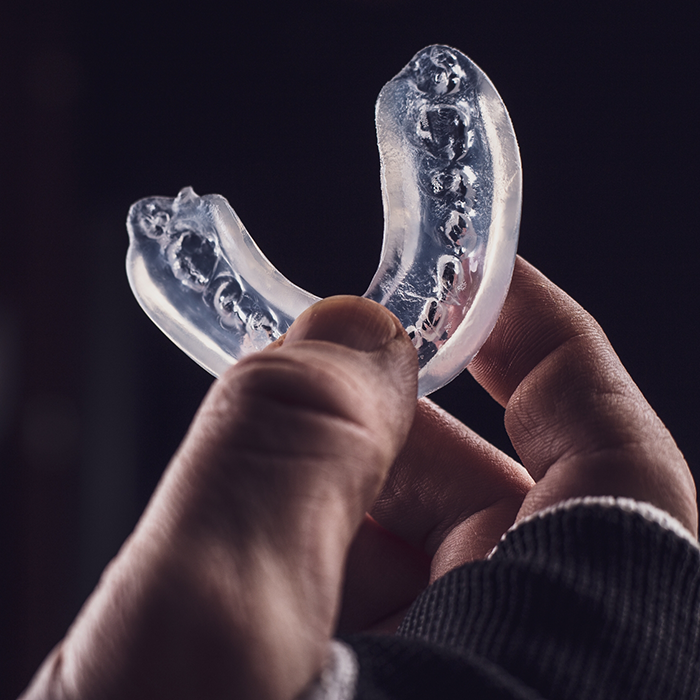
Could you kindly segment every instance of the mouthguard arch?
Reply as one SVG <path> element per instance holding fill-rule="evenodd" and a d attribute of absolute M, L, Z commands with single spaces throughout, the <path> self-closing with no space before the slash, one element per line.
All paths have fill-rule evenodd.
<path fill-rule="evenodd" d="M 505 106 L 488 77 L 468 57 L 448 46 L 431 46 L 419 51 L 402 71 L 382 88 L 375 107 L 385 221 L 383 246 L 379 266 L 364 296 L 384 305 L 395 314 L 409 333 L 419 356 L 419 396 L 427 395 L 448 383 L 468 365 L 490 333 L 501 310 L 510 282 L 517 248 L 522 192 L 522 175 L 517 141 Z M 176 198 L 149 197 L 133 204 L 126 223 L 130 238 L 126 269 L 133 293 L 149 317 L 180 348 L 215 376 L 249 353 L 260 350 L 286 332 L 296 316 L 320 299 L 289 282 L 263 255 L 228 202 L 219 195 L 198 196 L 191 188 L 182 189 Z"/>

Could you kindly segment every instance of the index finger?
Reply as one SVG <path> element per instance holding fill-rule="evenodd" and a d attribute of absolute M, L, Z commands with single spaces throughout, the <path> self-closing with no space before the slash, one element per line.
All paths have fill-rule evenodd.
<path fill-rule="evenodd" d="M 697 532 L 697 511 L 693 478 L 674 440 L 627 373 L 598 323 L 578 304 L 533 267 L 520 258 L 516 262 L 511 288 L 496 328 L 469 367 L 473 376 L 506 409 L 505 424 L 511 440 L 523 464 L 538 483 L 525 498 L 519 518 L 569 498 L 591 495 L 625 496 L 652 503 L 675 516 L 693 532 Z"/>

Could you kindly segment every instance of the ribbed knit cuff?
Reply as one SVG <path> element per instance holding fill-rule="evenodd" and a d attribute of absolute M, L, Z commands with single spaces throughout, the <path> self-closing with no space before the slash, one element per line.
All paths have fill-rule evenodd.
<path fill-rule="evenodd" d="M 513 531 L 533 520 L 545 517 L 563 510 L 564 511 L 580 506 L 584 506 L 608 508 L 619 508 L 626 512 L 639 514 L 647 520 L 657 524 L 689 542 L 696 547 L 700 547 L 700 543 L 680 521 L 665 511 L 649 503 L 623 497 L 601 496 L 586 496 L 566 500 L 535 513 L 514 524 L 502 537 L 502 542 Z M 488 557 L 490 558 L 499 546 L 497 545 Z"/>

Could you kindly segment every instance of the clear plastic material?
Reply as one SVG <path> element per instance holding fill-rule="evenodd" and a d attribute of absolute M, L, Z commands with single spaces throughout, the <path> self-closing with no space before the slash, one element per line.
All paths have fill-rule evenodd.
<path fill-rule="evenodd" d="M 507 293 L 516 254 L 521 202 L 521 167 L 516 139 L 505 107 L 487 76 L 463 54 L 449 47 L 431 46 L 419 52 L 381 91 L 375 108 L 385 217 L 384 241 L 379 267 L 365 295 L 387 307 L 400 319 L 413 341 L 419 356 L 419 396 L 427 395 L 446 384 L 465 368 L 491 332 Z M 219 195 L 198 196 L 188 187 L 175 198 L 152 197 L 138 201 L 130 209 L 127 224 L 131 242 L 127 258 L 127 271 L 133 292 L 150 318 L 182 349 L 216 377 L 244 355 L 261 349 L 284 333 L 295 317 L 319 299 L 289 282 L 264 257 L 227 201 Z"/>

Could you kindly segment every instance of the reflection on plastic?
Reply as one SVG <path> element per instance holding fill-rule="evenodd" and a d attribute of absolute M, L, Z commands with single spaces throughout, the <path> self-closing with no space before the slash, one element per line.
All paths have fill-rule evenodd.
<path fill-rule="evenodd" d="M 419 356 L 419 396 L 429 394 L 452 380 L 469 363 L 488 336 L 500 312 L 510 282 L 517 246 L 521 201 L 521 169 L 517 142 L 505 107 L 487 76 L 463 54 L 449 47 L 431 46 L 419 52 L 381 91 L 375 109 L 385 216 L 384 243 L 379 267 L 364 296 L 385 305 L 398 317 L 411 337 Z M 131 243 L 127 258 L 127 270 L 132 290 L 147 314 L 175 343 L 216 377 L 245 354 L 258 351 L 287 331 L 294 318 L 319 299 L 292 284 L 277 271 L 262 254 L 227 201 L 219 195 L 198 196 L 191 188 L 184 188 L 176 198 L 149 197 L 132 205 L 127 223 Z"/>

